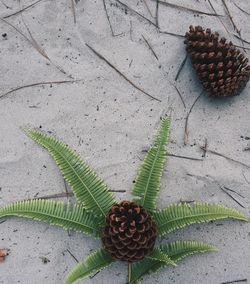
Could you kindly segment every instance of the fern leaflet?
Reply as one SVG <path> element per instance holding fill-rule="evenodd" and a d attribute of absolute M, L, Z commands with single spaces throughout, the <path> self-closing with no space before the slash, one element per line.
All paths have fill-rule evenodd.
<path fill-rule="evenodd" d="M 189 241 L 175 241 L 177 242 L 170 243 L 166 245 L 162 245 L 159 249 L 165 254 L 173 261 L 176 262 L 180 260 L 189 255 L 196 253 L 200 253 L 217 250 L 214 246 L 211 246 L 207 244 L 197 242 Z M 142 276 L 156 272 L 160 269 L 170 264 L 163 261 L 145 258 L 145 259 L 139 262 L 132 264 L 131 283 L 135 284 Z"/>
<path fill-rule="evenodd" d="M 168 141 L 169 135 L 169 129 L 170 119 L 171 118 L 167 117 L 162 120 L 161 126 L 155 139 L 153 146 L 149 150 L 146 156 L 140 169 L 133 188 L 132 193 L 135 202 L 143 206 L 150 211 L 154 211 L 156 207 L 156 201 L 160 190 L 161 180 L 162 175 L 166 158 L 166 145 Z"/>
<path fill-rule="evenodd" d="M 244 221 L 248 221 L 248 218 L 242 213 L 234 209 L 224 207 L 220 205 L 214 204 L 201 203 L 189 204 L 175 204 L 171 205 L 165 209 L 160 210 L 153 213 L 154 219 L 157 225 L 158 235 L 164 235 L 173 231 L 184 227 L 192 224 L 199 223 L 228 218 L 236 219 Z"/>
<path fill-rule="evenodd" d="M 74 193 L 76 197 L 83 205 L 87 210 L 92 211 L 96 215 L 105 217 L 107 212 L 115 202 L 113 195 L 108 189 L 107 185 L 101 180 L 93 170 L 91 170 L 87 164 L 81 160 L 80 156 L 78 155 L 71 149 L 65 144 L 59 141 L 51 136 L 47 135 L 35 130 L 27 129 L 29 130 L 25 130 L 28 136 L 30 137 L 39 144 L 46 148 L 54 159 L 61 171 L 63 176 L 71 186 Z"/>
<path fill-rule="evenodd" d="M 51 224 L 60 226 L 66 229 L 70 229 L 90 235 L 98 236 L 100 230 L 100 226 L 97 219 L 93 217 L 93 215 L 85 210 L 82 206 L 78 205 L 71 206 L 62 202 L 57 202 L 50 200 L 43 200 L 35 199 L 33 200 L 21 201 L 7 205 L 4 207 L 0 208 L 0 217 L 13 216 L 25 217 L 30 218 L 36 220 L 43 221 L 47 222 Z"/>
<path fill-rule="evenodd" d="M 104 249 L 99 249 L 90 255 L 84 260 L 86 261 L 81 262 L 67 275 L 66 280 L 66 284 L 72 284 L 78 282 L 78 281 L 87 277 L 93 273 L 97 272 L 102 270 L 111 264 L 114 260 L 108 255 Z"/>

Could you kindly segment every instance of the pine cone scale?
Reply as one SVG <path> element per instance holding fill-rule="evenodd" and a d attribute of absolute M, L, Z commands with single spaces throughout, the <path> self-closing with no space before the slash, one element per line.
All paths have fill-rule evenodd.
<path fill-rule="evenodd" d="M 132 202 L 124 201 L 119 204 L 113 205 L 106 217 L 106 225 L 103 231 L 102 240 L 103 245 L 106 250 L 113 258 L 118 260 L 132 262 L 141 260 L 153 250 L 157 234 L 156 225 L 150 216 L 143 207 Z"/>

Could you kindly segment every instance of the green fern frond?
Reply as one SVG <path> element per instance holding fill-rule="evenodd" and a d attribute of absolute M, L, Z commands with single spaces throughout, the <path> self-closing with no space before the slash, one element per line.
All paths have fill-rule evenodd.
<path fill-rule="evenodd" d="M 218 248 L 214 246 L 204 243 L 193 241 L 176 241 L 168 244 L 162 245 L 161 244 L 160 248 L 162 252 L 167 254 L 173 261 L 177 262 L 184 258 L 184 257 L 197 253 L 203 253 L 211 251 L 218 251 Z"/>
<path fill-rule="evenodd" d="M 206 244 L 197 242 L 189 241 L 178 241 L 160 246 L 160 250 L 169 257 L 172 261 L 177 262 L 185 257 L 195 253 L 202 253 L 210 251 L 214 251 L 218 249 L 213 246 Z M 142 277 L 147 274 L 151 274 L 170 264 L 159 260 L 150 259 L 146 258 L 139 262 L 132 264 L 131 279 L 131 284 L 136 284 L 138 280 Z"/>
<path fill-rule="evenodd" d="M 146 256 L 146 258 L 155 260 L 164 262 L 165 263 L 169 265 L 169 264 L 173 265 L 177 265 L 176 264 L 167 254 L 162 252 L 160 248 L 154 248 L 154 249 L 150 255 Z"/>
<path fill-rule="evenodd" d="M 26 129 L 25 131 L 29 137 L 48 150 L 51 155 L 60 169 L 64 178 L 70 185 L 76 197 L 83 205 L 87 210 L 92 211 L 96 215 L 105 217 L 107 212 L 116 201 L 115 200 L 113 194 L 109 190 L 107 186 L 97 175 L 94 171 L 90 169 L 88 165 L 71 149 L 67 145 L 63 143 L 51 136 L 47 135 L 35 130 L 30 129 Z"/>
<path fill-rule="evenodd" d="M 171 118 L 167 117 L 162 120 L 161 126 L 155 139 L 153 146 L 149 150 L 146 156 L 140 169 L 133 188 L 132 193 L 135 202 L 143 206 L 150 211 L 154 211 L 156 207 L 156 201 L 160 190 L 161 180 L 162 175 L 166 158 L 166 145 L 168 141 L 169 135 L 169 131 L 170 119 Z"/>
<path fill-rule="evenodd" d="M 75 283 L 80 280 L 85 278 L 94 273 L 98 272 L 102 270 L 111 264 L 114 260 L 108 255 L 104 249 L 100 249 L 94 252 L 85 259 L 85 261 L 81 262 L 67 275 L 66 280 L 66 284 L 71 284 Z"/>
<path fill-rule="evenodd" d="M 248 221 L 248 218 L 242 213 L 234 209 L 224 207 L 220 205 L 214 204 L 201 203 L 189 204 L 175 204 L 171 205 L 165 209 L 160 210 L 153 213 L 154 219 L 157 225 L 158 235 L 164 235 L 173 231 L 184 227 L 192 224 L 199 223 L 228 218 L 236 219 L 244 221 Z"/>
<path fill-rule="evenodd" d="M 0 218 L 10 216 L 14 216 L 30 218 L 36 220 L 43 221 L 47 222 L 51 224 L 60 226 L 66 229 L 70 229 L 90 235 L 97 236 L 100 231 L 100 226 L 97 219 L 93 217 L 93 215 L 85 210 L 82 206 L 78 205 L 71 206 L 62 202 L 57 202 L 50 200 L 43 200 L 35 199 L 33 200 L 21 201 L 7 205 L 1 208 L 0 209 Z"/>

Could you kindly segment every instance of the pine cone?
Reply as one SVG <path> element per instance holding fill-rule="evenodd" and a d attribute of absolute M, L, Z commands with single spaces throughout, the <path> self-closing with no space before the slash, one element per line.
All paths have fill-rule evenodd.
<path fill-rule="evenodd" d="M 190 26 L 190 30 L 186 34 L 186 39 L 184 42 L 187 46 L 187 51 L 191 56 L 192 63 L 197 73 L 204 88 L 213 95 L 219 97 L 237 95 L 245 88 L 250 76 L 250 65 L 248 65 L 248 60 L 231 42 L 227 43 L 225 38 L 219 39 L 219 35 L 218 32 L 212 33 L 210 29 L 206 29 L 206 31 L 200 26 L 195 26 L 197 27 Z"/>
<path fill-rule="evenodd" d="M 103 246 L 110 255 L 115 259 L 123 261 L 133 262 L 141 260 L 152 251 L 154 246 L 157 235 L 156 228 L 156 224 L 142 206 L 138 205 L 133 202 L 127 201 L 123 201 L 119 204 L 114 204 L 106 216 L 106 225 L 103 232 L 102 239 Z"/>

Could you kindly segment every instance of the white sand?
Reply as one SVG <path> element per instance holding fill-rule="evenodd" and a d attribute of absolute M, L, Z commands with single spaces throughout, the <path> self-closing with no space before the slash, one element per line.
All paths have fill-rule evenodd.
<path fill-rule="evenodd" d="M 199 147 L 207 138 L 209 148 L 250 165 L 250 151 L 242 151 L 249 145 L 250 127 L 249 121 L 250 113 L 249 101 L 250 83 L 239 97 L 218 101 L 204 95 L 194 107 L 189 120 L 189 145 L 183 146 L 185 118 L 190 107 L 202 90 L 188 59 L 176 84 L 182 94 L 187 107 L 185 110 L 175 89 L 171 85 L 186 53 L 182 38 L 161 33 L 145 20 L 117 5 L 115 0 L 107 1 L 107 8 L 116 37 L 112 37 L 103 6 L 102 0 L 91 1 L 79 0 L 76 6 L 76 24 L 74 24 L 70 1 L 63 0 L 49 1 L 44 0 L 21 14 L 6 19 L 30 38 L 23 20 L 38 43 L 42 46 L 53 63 L 60 66 L 75 79 L 83 79 L 83 81 L 71 84 L 48 85 L 27 88 L 13 92 L 0 100 L 0 127 L 1 131 L 0 146 L 0 206 L 18 200 L 64 192 L 64 182 L 57 168 L 47 152 L 26 137 L 20 128 L 26 126 L 39 127 L 54 134 L 74 148 L 105 179 L 112 189 L 123 189 L 128 192 L 117 194 L 120 198 L 130 198 L 130 189 L 141 159 L 146 154 L 141 152 L 148 147 L 160 122 L 160 117 L 173 108 L 169 153 L 201 158 L 202 152 Z M 97 241 L 79 234 L 67 232 L 59 228 L 25 219 L 11 219 L 0 225 L 0 248 L 10 248 L 10 254 L 0 266 L 0 282 L 5 284 L 62 283 L 65 276 L 76 263 L 67 250 L 81 260 L 101 244 Z M 145 278 L 143 283 L 208 284 L 247 278 L 250 282 L 250 228 L 248 224 L 232 221 L 226 221 L 186 228 L 164 238 L 162 242 L 179 239 L 206 241 L 220 247 L 220 251 L 188 258 L 174 268 L 169 267 L 154 275 Z M 161 195 L 158 204 L 161 208 L 180 200 L 200 200 L 219 203 L 239 209 L 249 215 L 250 204 L 250 169 L 221 157 L 208 153 L 204 161 L 195 161 L 169 157 L 163 179 Z M 70 80 L 46 59 L 22 36 L 5 23 L 0 22 L 1 34 L 7 33 L 7 37 L 0 36 L 1 95 L 15 87 L 46 81 Z M 199 24 L 217 30 L 228 38 L 230 37 L 217 17 L 195 14 L 191 12 L 159 5 L 159 23 L 161 30 L 184 35 L 190 24 Z M 117 263 L 110 268 L 82 283 L 126 283 L 127 269 L 124 264 Z M 249 15 L 242 12 L 230 1 L 226 0 L 232 16 L 244 39 L 250 41 Z M 103 55 L 137 85 L 162 101 L 152 100 L 133 87 L 86 47 L 87 42 Z M 178 1 L 170 2 L 212 13 L 211 7 L 204 0 Z M 221 190 L 218 183 L 240 192 L 245 198 L 234 195 L 246 208 L 242 208 Z M 146 17 L 154 21 L 142 1 L 126 0 L 127 4 Z M 8 9 L 0 1 L 0 13 L 1 17 L 19 10 L 18 1 L 2 0 L 13 9 Z M 227 17 L 222 17 L 223 22 L 231 34 L 231 39 L 238 45 L 243 44 L 233 36 L 233 27 Z M 226 15 L 221 1 L 211 0 L 217 12 Z M 250 12 L 249 1 L 239 1 L 234 2 Z M 155 58 L 143 39 L 142 34 L 149 42 L 160 60 Z M 155 1 L 147 0 L 150 9 L 155 15 Z M 21 7 L 25 7 L 34 1 L 21 1 Z M 45 265 L 40 257 L 46 257 L 51 261 Z"/>

